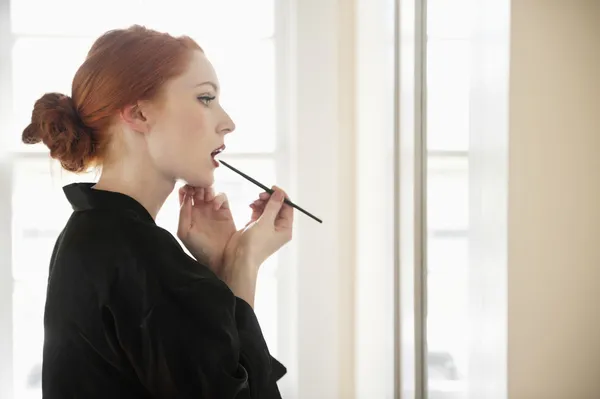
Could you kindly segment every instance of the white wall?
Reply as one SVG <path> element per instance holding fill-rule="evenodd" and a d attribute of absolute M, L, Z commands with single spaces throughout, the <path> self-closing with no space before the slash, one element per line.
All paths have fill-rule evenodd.
<path fill-rule="evenodd" d="M 512 4 L 510 113 L 509 231 L 508 318 L 508 378 L 510 399 L 594 399 L 600 397 L 600 95 L 600 0 L 514 0 Z"/>
<path fill-rule="evenodd" d="M 354 389 L 353 368 L 353 292 L 355 257 L 355 234 L 354 95 L 353 36 L 354 16 L 352 0 L 303 0 L 295 2 L 290 23 L 300 32 L 291 38 L 290 49 L 295 60 L 292 76 L 296 84 L 294 90 L 293 124 L 295 128 L 292 163 L 296 182 L 297 202 L 323 219 L 323 225 L 298 213 L 296 242 L 297 332 L 297 362 L 289 364 L 290 376 L 295 382 L 296 391 L 285 398 L 352 398 Z"/>
<path fill-rule="evenodd" d="M 295 2 L 293 24 L 302 34 L 292 38 L 292 49 L 296 61 L 294 75 L 296 79 L 294 115 L 295 137 L 294 149 L 297 201 L 308 209 L 312 209 L 325 220 L 322 226 L 299 214 L 296 247 L 298 313 L 297 362 L 289 365 L 298 390 L 289 397 L 312 399 L 351 399 L 392 398 L 394 379 L 394 282 L 393 257 L 394 121 L 393 16 L 389 0 L 304 0 Z"/>
<path fill-rule="evenodd" d="M 354 0 L 356 9 L 355 28 L 355 56 L 352 61 L 356 64 L 355 96 L 352 100 L 355 106 L 356 145 L 354 157 L 356 188 L 354 193 L 356 207 L 352 216 L 356 221 L 356 245 L 353 249 L 356 255 L 354 282 L 354 340 L 355 399 L 392 398 L 394 387 L 394 354 L 395 348 L 394 307 L 394 244 L 395 189 L 394 132 L 395 91 L 394 48 L 394 18 L 390 1 L 382 0 Z M 346 399 L 351 396 L 339 396 Z"/>

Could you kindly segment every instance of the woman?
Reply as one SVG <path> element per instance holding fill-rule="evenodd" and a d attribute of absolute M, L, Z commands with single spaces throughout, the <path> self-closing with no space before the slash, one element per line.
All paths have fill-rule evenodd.
<path fill-rule="evenodd" d="M 98 182 L 66 185 L 64 192 L 74 211 L 59 237 L 51 258 L 44 320 L 45 332 L 42 380 L 44 398 L 281 398 L 275 382 L 285 374 L 285 368 L 270 355 L 253 309 L 257 275 L 260 264 L 292 238 L 293 209 L 282 202 L 286 194 L 276 187 L 272 196 L 264 192 L 252 205 L 251 219 L 244 229 L 236 231 L 225 195 L 212 193 L 215 154 L 224 149 L 224 138 L 236 128 L 219 103 L 219 84 L 213 68 L 200 47 L 188 37 L 174 37 L 135 25 L 129 29 L 109 31 L 97 40 L 74 77 L 71 97 L 55 93 L 44 94 L 35 104 L 30 125 L 23 132 L 24 143 L 44 142 L 66 170 L 77 172 L 99 165 L 103 170 Z M 195 259 L 188 256 L 173 236 L 156 225 L 155 217 L 178 179 L 188 183 L 179 192 L 181 206 L 178 236 Z"/>

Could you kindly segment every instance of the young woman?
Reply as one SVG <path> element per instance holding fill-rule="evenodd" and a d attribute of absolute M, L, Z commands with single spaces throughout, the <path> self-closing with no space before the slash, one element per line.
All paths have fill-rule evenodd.
<path fill-rule="evenodd" d="M 213 157 L 224 149 L 224 137 L 235 130 L 234 124 L 219 102 L 219 83 L 213 67 L 201 49 L 190 37 L 175 37 L 138 26 L 107 32 L 96 41 L 74 77 L 71 96 L 55 93 L 44 94 L 35 104 L 30 124 L 21 135 L 25 144 L 43 142 L 67 171 L 80 172 L 96 165 L 102 172 L 97 183 L 76 183 L 63 188 L 74 211 L 58 238 L 51 260 L 44 319 L 45 335 L 42 378 L 44 399 L 85 398 L 281 398 L 276 383 L 285 373 L 285 368 L 270 355 L 253 308 L 257 275 L 261 263 L 292 239 L 293 209 L 282 202 L 286 194 L 276 186 L 273 195 L 264 192 L 252 205 L 251 218 L 243 230 L 236 231 L 226 196 L 212 191 L 214 169 L 219 165 Z M 188 256 L 170 233 L 155 224 L 156 215 L 179 179 L 187 183 L 179 192 L 181 206 L 178 236 L 194 258 Z"/>

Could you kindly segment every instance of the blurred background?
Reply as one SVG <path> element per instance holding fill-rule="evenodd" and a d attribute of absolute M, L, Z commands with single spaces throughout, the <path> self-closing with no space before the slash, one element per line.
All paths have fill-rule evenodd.
<path fill-rule="evenodd" d="M 322 226 L 298 212 L 295 239 L 261 268 L 256 309 L 271 352 L 289 368 L 279 385 L 284 398 L 339 399 L 600 399 L 600 316 L 598 312 L 600 267 L 600 156 L 600 0 L 155 0 L 0 0 L 0 399 L 41 399 L 41 359 L 45 292 L 50 252 L 71 210 L 61 190 L 68 182 L 96 180 L 97 174 L 71 175 L 49 159 L 46 148 L 21 145 L 19 136 L 28 123 L 35 100 L 48 91 L 71 94 L 71 80 L 94 40 L 106 30 L 138 24 L 171 33 L 191 35 L 205 50 L 222 83 L 222 102 L 238 126 L 222 158 L 265 184 L 283 186 L 298 204 L 324 220 Z M 237 224 L 243 225 L 250 214 L 247 206 L 259 193 L 253 185 L 222 167 L 216 171 L 216 188 L 229 194 Z M 178 213 L 177 197 L 172 195 L 159 215 L 158 223 L 175 233 Z"/>

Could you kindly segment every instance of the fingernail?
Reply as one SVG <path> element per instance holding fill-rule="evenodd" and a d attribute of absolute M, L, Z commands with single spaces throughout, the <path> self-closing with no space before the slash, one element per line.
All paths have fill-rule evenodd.
<path fill-rule="evenodd" d="M 283 201 L 284 197 L 282 192 L 277 190 L 277 191 L 274 192 L 273 196 L 276 201 L 281 202 Z"/>

